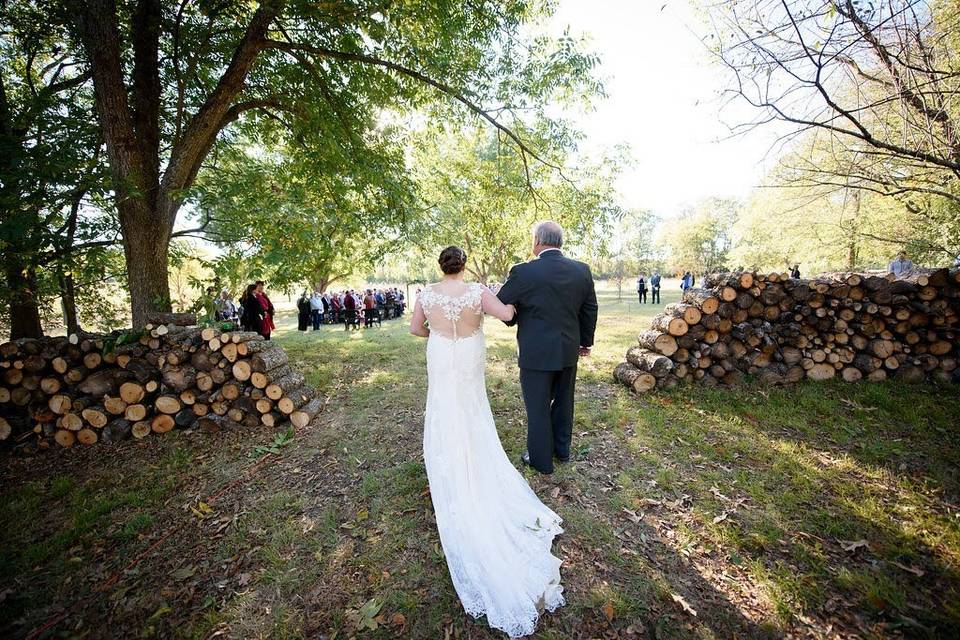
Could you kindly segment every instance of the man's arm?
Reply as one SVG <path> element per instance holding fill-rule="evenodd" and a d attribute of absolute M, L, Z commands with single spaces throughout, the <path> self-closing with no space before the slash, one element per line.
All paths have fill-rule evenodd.
<path fill-rule="evenodd" d="M 590 271 L 589 266 L 586 269 L 589 282 L 587 295 L 579 310 L 580 340 L 580 344 L 581 348 L 589 348 L 593 346 L 596 326 L 598 317 L 598 305 L 595 290 L 594 280 Z"/>
<path fill-rule="evenodd" d="M 504 305 L 511 304 L 517 306 L 522 286 L 518 267 L 521 265 L 514 265 L 510 270 L 508 277 L 506 281 L 497 293 L 497 297 Z M 517 319 L 516 313 L 511 319 L 503 322 L 508 326 L 515 326 Z"/>

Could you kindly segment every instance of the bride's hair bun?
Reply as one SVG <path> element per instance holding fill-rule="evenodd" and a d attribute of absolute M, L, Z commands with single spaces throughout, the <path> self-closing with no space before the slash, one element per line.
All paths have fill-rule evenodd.
<path fill-rule="evenodd" d="M 467 258 L 466 254 L 463 249 L 456 246 L 449 246 L 443 250 L 440 254 L 438 262 L 444 274 L 457 274 L 464 270 Z"/>

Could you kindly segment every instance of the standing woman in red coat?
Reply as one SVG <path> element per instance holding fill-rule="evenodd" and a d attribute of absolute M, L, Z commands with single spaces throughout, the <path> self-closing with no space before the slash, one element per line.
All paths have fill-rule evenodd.
<path fill-rule="evenodd" d="M 261 335 L 266 339 L 270 339 L 271 332 L 275 329 L 274 319 L 274 307 L 272 303 L 265 293 L 264 288 L 265 283 L 262 281 L 257 281 L 255 295 L 261 306 L 264 312 Z"/>

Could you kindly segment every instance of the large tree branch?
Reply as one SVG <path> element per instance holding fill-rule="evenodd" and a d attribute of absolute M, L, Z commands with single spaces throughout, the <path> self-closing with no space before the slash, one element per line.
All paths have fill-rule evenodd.
<path fill-rule="evenodd" d="M 894 62 L 893 57 L 887 48 L 880 40 L 871 28 L 859 15 L 851 0 L 846 0 L 844 7 L 838 3 L 838 12 L 845 17 L 850 20 L 861 36 L 870 46 L 881 63 L 891 77 L 896 88 L 904 100 L 908 104 L 924 117 L 943 126 L 948 137 L 954 159 L 960 160 L 960 149 L 953 135 L 953 123 L 946 110 L 928 107 L 922 95 L 913 91 L 904 75 Z"/>
<path fill-rule="evenodd" d="M 213 144 L 223 125 L 224 118 L 235 98 L 239 94 L 254 63 L 264 44 L 270 26 L 283 7 L 281 0 L 266 0 L 259 5 L 218 84 L 185 128 L 183 134 L 171 151 L 171 158 L 162 180 L 162 188 L 171 201 L 169 222 L 172 226 L 172 211 L 176 210 L 178 197 L 176 193 L 192 184 L 205 156 Z"/>
<path fill-rule="evenodd" d="M 467 107 L 470 111 L 484 119 L 510 139 L 520 150 L 528 183 L 532 185 L 527 158 L 528 156 L 551 168 L 562 172 L 562 168 L 542 157 L 527 144 L 509 127 L 501 123 L 489 113 L 464 94 L 446 83 L 435 79 L 423 73 L 400 64 L 365 54 L 347 52 L 301 43 L 268 40 L 264 47 L 287 52 L 302 51 L 317 56 L 349 62 L 354 62 L 384 68 L 432 87 Z"/>
<path fill-rule="evenodd" d="M 273 96 L 269 97 L 246 100 L 233 104 L 225 113 L 221 121 L 220 129 L 221 130 L 238 119 L 243 112 L 254 110 L 262 110 L 267 111 L 270 116 L 268 109 L 273 109 L 286 112 L 295 115 L 299 114 L 300 110 L 293 106 L 284 102 L 279 96 Z"/>

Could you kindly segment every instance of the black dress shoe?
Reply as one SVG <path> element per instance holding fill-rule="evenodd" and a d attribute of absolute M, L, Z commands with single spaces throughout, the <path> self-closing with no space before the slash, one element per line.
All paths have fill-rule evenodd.
<path fill-rule="evenodd" d="M 556 460 L 561 463 L 566 463 L 570 461 L 570 456 L 564 457 L 562 457 L 556 456 Z"/>
<path fill-rule="evenodd" d="M 548 475 L 552 473 L 552 471 L 544 471 L 532 465 L 528 451 L 523 453 L 520 457 L 520 461 L 521 465 L 525 465 L 530 467 L 540 473 Z"/>

